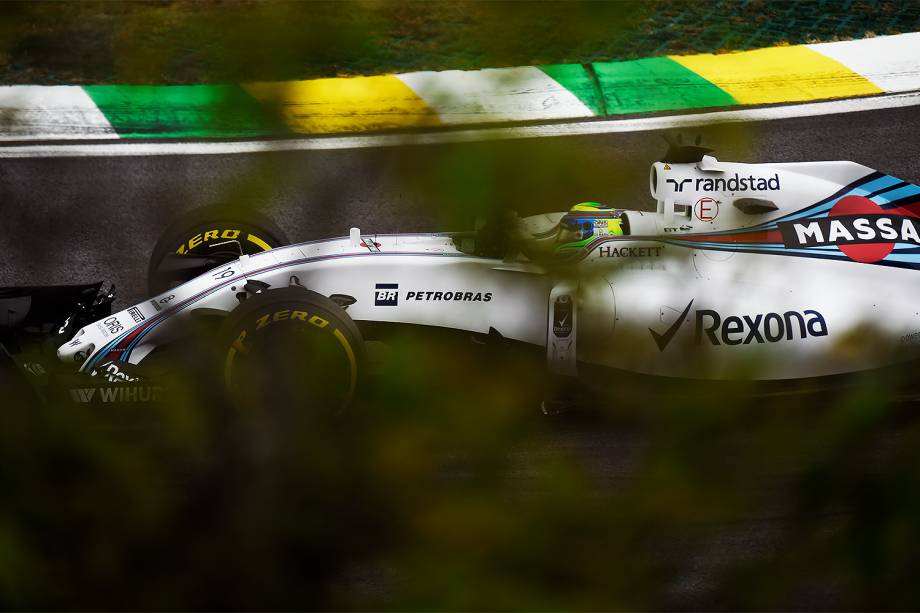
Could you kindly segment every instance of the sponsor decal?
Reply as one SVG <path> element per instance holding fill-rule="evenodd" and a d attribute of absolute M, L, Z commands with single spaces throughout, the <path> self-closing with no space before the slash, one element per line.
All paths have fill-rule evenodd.
<path fill-rule="evenodd" d="M 672 184 L 674 187 L 674 191 L 678 192 L 682 192 L 685 183 L 690 182 L 692 183 L 693 179 L 689 178 L 680 180 L 674 179 L 668 178 L 670 179 L 666 179 L 666 182 Z"/>
<path fill-rule="evenodd" d="M 557 298 L 554 304 L 553 315 L 553 335 L 559 338 L 564 338 L 569 336 L 572 331 L 572 315 L 573 305 L 570 296 L 566 295 L 562 295 Z"/>
<path fill-rule="evenodd" d="M 918 270 L 920 262 L 916 255 L 920 250 L 920 187 L 879 172 L 871 172 L 824 199 L 778 218 L 749 227 L 713 233 L 698 237 L 671 234 L 681 229 L 663 228 L 663 232 L 674 243 L 691 248 L 739 251 L 797 257 L 810 257 L 881 265 Z"/>
<path fill-rule="evenodd" d="M 75 389 L 71 389 L 70 392 L 72 399 L 76 402 L 83 403 L 87 403 L 91 401 L 96 392 L 96 388 L 79 388 Z"/>
<path fill-rule="evenodd" d="M 805 340 L 809 337 L 819 337 L 828 335 L 826 322 L 822 314 L 816 310 L 807 309 L 802 312 L 794 311 L 787 311 L 781 315 L 774 312 L 754 315 L 730 316 L 723 319 L 715 310 L 696 310 L 695 344 L 701 344 L 704 337 L 713 345 L 725 344 L 730 345 L 745 345 L 755 342 L 760 344 L 799 339 Z"/>
<path fill-rule="evenodd" d="M 115 383 L 120 382 L 126 382 L 135 381 L 136 377 L 126 374 L 114 361 L 110 360 L 109 361 L 101 364 L 91 372 L 91 376 L 100 376 L 107 381 Z"/>
<path fill-rule="evenodd" d="M 686 319 L 694 300 L 691 300 L 680 315 L 670 327 L 662 334 L 660 334 L 650 328 L 649 330 L 660 351 L 664 350 Z"/>
<path fill-rule="evenodd" d="M 377 283 L 375 286 L 375 306 L 398 306 L 398 284 L 394 283 Z"/>
<path fill-rule="evenodd" d="M 644 247 L 621 247 L 601 246 L 599 249 L 599 257 L 603 258 L 612 257 L 616 258 L 621 257 L 660 257 L 664 246 Z"/>
<path fill-rule="evenodd" d="M 150 303 L 154 308 L 158 313 L 160 311 L 162 307 L 160 305 L 156 300 L 150 300 Z"/>
<path fill-rule="evenodd" d="M 110 316 L 101 322 L 97 322 L 96 325 L 105 338 L 124 330 L 124 326 L 119 321 L 116 316 Z"/>
<path fill-rule="evenodd" d="M 110 383 L 125 383 L 129 381 L 136 381 L 138 377 L 133 377 L 120 368 L 112 359 L 101 364 L 90 373 L 90 376 L 97 377 L 101 377 Z"/>
<path fill-rule="evenodd" d="M 828 335 L 827 323 L 823 315 L 816 310 L 788 311 L 781 313 L 771 312 L 752 315 L 733 315 L 725 316 L 712 309 L 696 309 L 695 316 L 694 343 L 698 345 L 708 343 L 713 346 L 726 345 L 730 346 L 771 343 L 795 340 L 806 340 L 810 337 L 820 337 Z M 660 334 L 651 328 L 649 330 L 660 351 L 664 351 L 688 317 L 693 301 L 691 300 L 677 319 L 665 332 Z"/>
<path fill-rule="evenodd" d="M 667 183 L 673 184 L 675 192 L 682 193 L 688 181 L 695 191 L 711 192 L 776 191 L 781 190 L 778 172 L 771 177 L 756 177 L 752 175 L 744 176 L 735 173 L 733 177 L 717 177 L 674 179 L 666 179 Z"/>
<path fill-rule="evenodd" d="M 449 291 L 438 291 L 414 290 L 405 292 L 404 300 L 409 301 L 461 302 L 490 302 L 493 297 L 493 292 Z M 375 287 L 375 306 L 397 306 L 399 301 L 399 294 L 398 283 L 377 283 Z"/>
<path fill-rule="evenodd" d="M 111 335 L 124 330 L 124 326 L 120 322 L 116 316 L 107 317 L 103 322 Z"/>
<path fill-rule="evenodd" d="M 668 164 L 664 164 L 663 169 L 664 170 L 671 170 L 671 166 Z"/>
<path fill-rule="evenodd" d="M 694 206 L 694 214 L 700 221 L 707 222 L 713 221 L 718 216 L 719 210 L 719 201 L 709 197 L 703 197 L 698 200 Z"/>
<path fill-rule="evenodd" d="M 735 173 L 734 176 L 727 179 L 723 177 L 709 178 L 697 178 L 695 182 L 695 187 L 696 191 L 726 191 L 730 192 L 749 191 L 777 191 L 781 190 L 778 172 L 771 177 L 756 177 L 752 175 L 745 177 Z"/>
<path fill-rule="evenodd" d="M 881 261 L 893 251 L 895 243 L 900 242 L 920 245 L 920 219 L 891 211 L 884 210 L 871 200 L 863 196 L 846 196 L 838 201 L 830 210 L 827 218 L 798 220 L 777 223 L 786 248 L 801 248 L 825 246 L 835 246 L 852 260 L 865 263 Z"/>
<path fill-rule="evenodd" d="M 128 402 L 147 402 L 159 400 L 163 389 L 161 386 L 143 385 L 124 385 L 120 386 L 107 386 L 95 388 L 75 388 L 69 390 L 72 400 L 77 403 L 89 403 L 95 400 L 101 403 Z"/>
<path fill-rule="evenodd" d="M 901 344 L 910 345 L 915 345 L 920 343 L 920 332 L 914 332 L 903 335 L 900 339 Z"/>
<path fill-rule="evenodd" d="M 493 292 L 476 292 L 450 291 L 446 292 L 436 291 L 409 291 L 406 295 L 406 300 L 425 301 L 452 301 L 475 302 L 490 302 L 493 296 Z"/>
<path fill-rule="evenodd" d="M 139 323 L 144 320 L 145 320 L 145 316 L 143 315 L 138 307 L 132 307 L 128 309 L 128 312 L 132 318 L 135 323 Z"/>
<path fill-rule="evenodd" d="M 665 233 L 670 233 L 688 231 L 692 229 L 692 226 L 688 225 L 682 225 L 678 227 L 667 227 L 663 228 Z"/>

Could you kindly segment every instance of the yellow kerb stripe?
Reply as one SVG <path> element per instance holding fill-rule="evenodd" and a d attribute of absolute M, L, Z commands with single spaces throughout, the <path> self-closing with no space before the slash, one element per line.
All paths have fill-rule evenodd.
<path fill-rule="evenodd" d="M 672 60 L 691 70 L 730 94 L 739 104 L 755 104 L 802 101 L 883 93 L 880 89 L 863 77 L 840 63 L 803 46 L 788 46 L 722 54 L 705 54 L 686 56 L 670 56 Z"/>
<path fill-rule="evenodd" d="M 357 132 L 382 129 L 439 125 L 440 120 L 437 114 L 405 84 L 393 75 L 382 76 L 322 79 L 282 82 L 262 82 L 243 84 L 244 89 L 261 103 L 277 111 L 292 130 L 303 133 Z"/>

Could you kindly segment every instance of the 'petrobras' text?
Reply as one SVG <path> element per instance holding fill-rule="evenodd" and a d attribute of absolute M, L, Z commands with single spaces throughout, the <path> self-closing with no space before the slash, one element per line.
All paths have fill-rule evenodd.
<path fill-rule="evenodd" d="M 493 292 L 467 292 L 459 291 L 453 292 L 449 291 L 445 292 L 437 291 L 408 291 L 406 295 L 406 300 L 425 301 L 453 301 L 476 302 L 490 302 L 493 296 Z"/>

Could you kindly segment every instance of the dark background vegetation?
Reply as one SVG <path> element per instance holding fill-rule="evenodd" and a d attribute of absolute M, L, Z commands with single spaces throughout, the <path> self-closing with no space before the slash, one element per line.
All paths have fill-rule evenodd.
<path fill-rule="evenodd" d="M 641 390 L 628 377 L 610 377 L 582 393 L 580 412 L 548 419 L 537 407 L 556 384 L 544 381 L 539 356 L 472 346 L 466 339 L 406 336 L 391 344 L 389 356 L 352 412 L 326 427 L 281 421 L 273 412 L 240 415 L 188 375 L 169 382 L 178 391 L 160 406 L 102 411 L 33 402 L 25 392 L 5 390 L 0 402 L 0 607 L 19 610 L 338 609 L 361 610 L 914 609 L 920 606 L 916 570 L 920 565 L 920 428 L 909 392 L 914 373 L 854 377 L 845 390 L 751 399 L 752 387 L 678 383 Z M 171 82 L 229 81 L 627 58 L 667 52 L 708 51 L 916 29 L 918 6 L 910 3 L 749 2 L 729 3 L 202 3 L 1 4 L 4 83 Z M 561 143 L 538 149 L 525 143 L 399 150 L 350 162 L 344 153 L 224 160 L 107 160 L 102 163 L 40 159 L 36 179 L 21 189 L 55 195 L 63 203 L 54 217 L 1 202 L 3 215 L 35 233 L 2 238 L 16 250 L 27 252 L 31 282 L 60 277 L 64 254 L 111 248 L 107 263 L 78 274 L 130 276 L 138 280 L 122 298 L 133 303 L 155 232 L 144 233 L 193 200 L 259 207 L 281 215 L 294 238 L 319 238 L 359 221 L 416 224 L 435 231 L 472 208 L 534 207 L 523 212 L 555 211 L 581 199 L 630 200 L 632 181 L 644 192 L 646 160 L 628 159 L 615 144 L 596 142 L 574 152 Z M 708 139 L 743 160 L 756 159 L 757 135 L 736 127 Z M 351 173 L 370 185 L 362 201 L 345 200 L 340 182 Z M 19 162 L 3 166 L 4 178 L 32 167 Z M 100 176 L 111 177 L 103 198 L 93 198 Z M 112 208 L 131 214 L 112 224 Z M 297 236 L 308 224 L 315 236 Z"/>
<path fill-rule="evenodd" d="M 606 2 L 429 1 L 403 2 L 262 2 L 250 0 L 184 0 L 157 2 L 7 2 L 0 4 L 0 82 L 9 84 L 176 83 L 223 83 L 401 72 L 621 60 L 659 55 L 739 50 L 773 45 L 828 41 L 913 31 L 920 27 L 920 5 L 916 2 L 853 0 L 720 0 L 705 2 L 659 0 Z"/>
<path fill-rule="evenodd" d="M 191 377 L 168 378 L 169 400 L 160 405 L 85 408 L 64 403 L 41 404 L 6 394 L 0 438 L 0 484 L 6 493 L 0 511 L 0 603 L 10 609 L 267 610 L 603 610 L 708 609 L 910 610 L 916 607 L 920 503 L 916 403 L 899 401 L 902 379 L 855 377 L 849 390 L 751 400 L 743 383 L 727 388 L 704 384 L 663 384 L 637 395 L 629 378 L 607 378 L 602 385 L 616 393 L 586 399 L 592 411 L 547 418 L 536 408 L 545 386 L 538 359 L 473 349 L 466 339 L 406 338 L 391 344 L 389 361 L 347 416 L 330 424 L 281 417 L 284 411 L 241 414 Z"/>

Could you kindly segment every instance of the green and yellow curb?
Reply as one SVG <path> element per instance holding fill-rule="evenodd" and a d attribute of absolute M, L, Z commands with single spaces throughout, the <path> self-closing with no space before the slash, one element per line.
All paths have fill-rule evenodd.
<path fill-rule="evenodd" d="M 659 57 L 635 60 L 458 71 L 420 72 L 392 75 L 218 85 L 147 86 L 127 85 L 58 86 L 0 86 L 0 140 L 176 138 L 180 139 L 249 138 L 310 134 L 338 134 L 455 126 L 560 121 L 634 114 L 825 100 L 920 90 L 920 32 L 850 41 L 778 47 L 730 53 Z"/>

